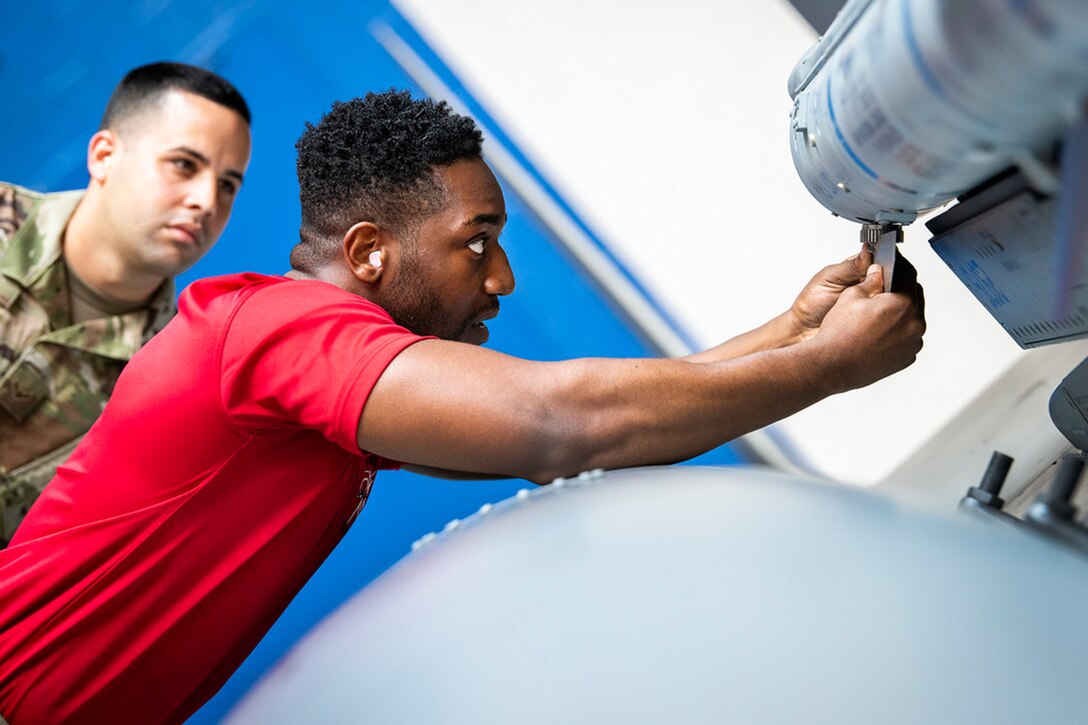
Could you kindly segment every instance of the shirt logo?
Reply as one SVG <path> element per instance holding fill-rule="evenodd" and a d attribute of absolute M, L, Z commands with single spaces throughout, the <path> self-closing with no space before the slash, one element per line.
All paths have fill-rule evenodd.
<path fill-rule="evenodd" d="M 346 522 L 346 526 L 350 526 L 358 516 L 365 504 L 376 477 L 376 471 L 371 468 L 367 468 L 359 484 L 359 488 L 356 497 L 357 499 L 353 510 Z"/>

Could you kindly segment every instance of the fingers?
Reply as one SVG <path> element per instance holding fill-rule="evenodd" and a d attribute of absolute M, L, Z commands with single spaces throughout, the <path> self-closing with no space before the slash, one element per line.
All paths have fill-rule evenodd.
<path fill-rule="evenodd" d="M 878 264 L 869 264 L 864 278 L 856 287 L 867 296 L 872 297 L 882 293 L 884 288 L 883 274 L 883 270 Z"/>
<path fill-rule="evenodd" d="M 868 244 L 862 243 L 860 253 L 854 258 L 858 260 L 857 267 L 858 275 L 860 278 L 867 268 L 873 263 L 873 254 Z"/>
<path fill-rule="evenodd" d="M 813 282 L 826 286 L 842 289 L 855 285 L 864 278 L 867 269 L 871 261 L 865 261 L 860 254 L 846 259 L 841 262 L 827 266 L 813 278 Z"/>
<path fill-rule="evenodd" d="M 845 288 L 856 284 L 864 278 L 869 267 L 873 262 L 873 255 L 866 244 L 862 244 L 858 253 L 838 263 L 826 266 L 812 281 Z"/>
<path fill-rule="evenodd" d="M 855 284 L 864 278 L 868 266 L 873 263 L 873 255 L 866 244 L 862 244 L 859 252 L 837 263 L 825 267 L 822 274 L 829 282 L 836 282 L 845 286 Z"/>

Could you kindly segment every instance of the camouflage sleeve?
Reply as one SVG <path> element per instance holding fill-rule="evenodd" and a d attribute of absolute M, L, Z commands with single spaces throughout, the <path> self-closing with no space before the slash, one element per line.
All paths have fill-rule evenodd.
<path fill-rule="evenodd" d="M 14 189 L 8 186 L 0 186 L 0 237 L 5 239 L 11 236 L 17 227 L 17 223 L 15 215 L 16 201 Z"/>
<path fill-rule="evenodd" d="M 16 186 L 0 182 L 0 254 L 6 249 L 8 240 L 21 225 L 28 215 L 31 203 L 20 194 Z"/>
<path fill-rule="evenodd" d="M 0 472 L 0 550 L 5 547 L 31 506 L 55 474 L 58 466 L 63 463 L 79 444 L 83 437 L 79 435 L 76 439 L 45 455 L 19 468 L 7 473 Z"/>
<path fill-rule="evenodd" d="M 82 437 L 78 435 L 75 439 L 40 457 L 12 470 L 6 470 L 0 465 L 0 548 L 3 548 L 37 496 L 54 475 L 58 465 L 63 463 Z M 0 259 L 5 255 L 11 238 L 23 224 L 40 195 L 7 183 L 0 182 Z M 0 317 L 0 339 L 4 330 L 3 319 Z M 0 367 L 6 367 L 5 360 L 0 359 Z M 6 347 L 0 343 L 0 349 Z M 4 437 L 1 430 L 0 437 Z"/>

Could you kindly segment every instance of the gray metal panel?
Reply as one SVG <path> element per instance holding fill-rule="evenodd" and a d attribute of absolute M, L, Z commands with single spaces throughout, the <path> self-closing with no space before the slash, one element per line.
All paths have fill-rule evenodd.
<path fill-rule="evenodd" d="M 1088 285 L 1081 284 L 1072 290 L 1072 306 L 1062 314 L 1055 310 L 1056 280 L 1052 267 L 1057 204 L 1053 199 L 1040 199 L 1032 191 L 1024 191 L 933 238 L 931 244 L 934 250 L 979 301 L 1022 348 L 1030 348 L 1088 336 Z M 968 201 L 959 206 L 968 207 Z"/>
<path fill-rule="evenodd" d="M 820 34 L 824 34 L 836 15 L 845 3 L 845 0 L 790 0 L 791 3 L 805 19 Z"/>
<path fill-rule="evenodd" d="M 565 723 L 969 723 L 1084 722 L 1083 658 L 1088 649 L 1084 602 L 1088 600 L 1088 560 L 1026 531 L 1009 530 L 964 513 L 921 511 L 869 493 L 752 469 L 663 467 L 592 474 L 525 492 L 422 539 L 415 552 L 324 622 L 233 713 L 230 722 Z"/>

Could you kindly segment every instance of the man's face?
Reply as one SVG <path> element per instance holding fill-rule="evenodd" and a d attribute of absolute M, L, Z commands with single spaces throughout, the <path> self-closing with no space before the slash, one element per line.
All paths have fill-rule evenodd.
<path fill-rule="evenodd" d="M 459 161 L 436 171 L 447 191 L 448 201 L 444 208 L 423 220 L 413 238 L 398 244 L 395 262 L 386 269 L 385 290 L 380 303 L 398 323 L 418 334 L 477 344 L 486 342 L 489 334 L 484 322 L 498 314 L 500 296 L 510 294 L 515 286 L 513 272 L 498 239 L 506 220 L 506 209 L 501 189 L 487 165 L 480 159 Z"/>
<path fill-rule="evenodd" d="M 250 130 L 244 119 L 232 110 L 197 95 L 175 90 L 164 94 L 154 106 L 120 122 L 118 129 L 106 132 L 109 136 L 99 178 L 107 216 L 102 227 L 112 232 L 112 239 L 103 239 L 101 243 L 116 245 L 117 252 L 136 269 L 162 276 L 175 276 L 191 266 L 216 243 L 227 222 L 250 157 Z"/>

